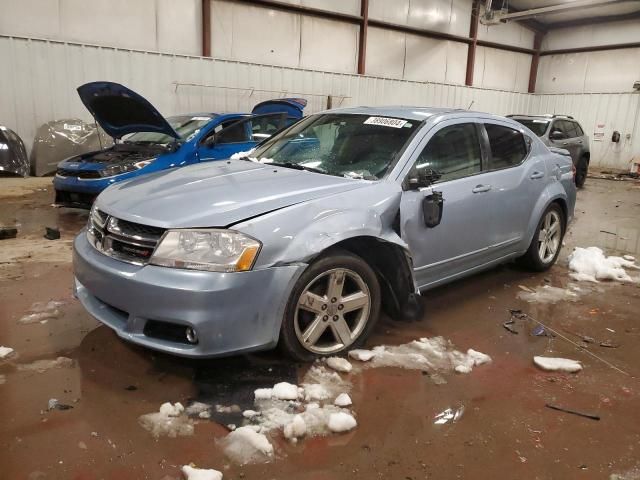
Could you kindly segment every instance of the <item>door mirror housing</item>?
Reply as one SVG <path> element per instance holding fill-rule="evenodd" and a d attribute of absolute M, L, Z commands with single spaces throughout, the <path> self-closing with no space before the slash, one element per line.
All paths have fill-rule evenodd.
<path fill-rule="evenodd" d="M 558 130 L 554 130 L 550 133 L 549 138 L 552 140 L 562 140 L 566 138 L 566 136 L 562 131 Z"/>
<path fill-rule="evenodd" d="M 438 172 L 431 169 L 416 169 L 414 173 L 410 174 L 408 180 L 408 184 L 409 188 L 414 190 L 430 186 L 439 180 L 443 176 Z"/>
<path fill-rule="evenodd" d="M 443 212 L 443 201 L 444 203 L 442 192 L 433 191 L 432 193 L 424 198 L 422 203 L 423 217 L 425 226 L 429 228 L 433 228 L 440 224 Z"/>

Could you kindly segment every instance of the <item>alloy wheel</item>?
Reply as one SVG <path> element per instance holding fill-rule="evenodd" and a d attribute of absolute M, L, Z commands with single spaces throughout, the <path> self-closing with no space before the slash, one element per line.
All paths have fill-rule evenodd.
<path fill-rule="evenodd" d="M 551 262 L 555 257 L 560 246 L 562 229 L 561 220 L 559 215 L 555 210 L 550 210 L 546 214 L 538 236 L 538 252 L 540 260 L 545 264 Z"/>
<path fill-rule="evenodd" d="M 329 354 L 338 352 L 348 347 L 356 341 L 364 329 L 369 319 L 371 308 L 371 294 L 366 283 L 358 273 L 345 268 L 335 268 L 322 273 L 309 282 L 304 289 L 297 302 L 294 320 L 295 333 L 301 345 L 307 350 L 316 354 Z"/>

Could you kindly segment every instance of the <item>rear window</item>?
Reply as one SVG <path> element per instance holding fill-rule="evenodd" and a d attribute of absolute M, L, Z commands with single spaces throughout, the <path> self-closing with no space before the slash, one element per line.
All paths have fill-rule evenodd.
<path fill-rule="evenodd" d="M 548 128 L 550 122 L 549 120 L 535 119 L 523 119 L 513 118 L 513 120 L 517 121 L 531 130 L 535 134 L 540 137 L 544 135 Z"/>
<path fill-rule="evenodd" d="M 520 132 L 508 127 L 492 124 L 484 124 L 488 135 L 491 150 L 491 154 L 489 160 L 488 170 L 496 170 L 511 167 L 519 164 L 523 161 L 527 154 L 527 148 L 524 137 Z"/>

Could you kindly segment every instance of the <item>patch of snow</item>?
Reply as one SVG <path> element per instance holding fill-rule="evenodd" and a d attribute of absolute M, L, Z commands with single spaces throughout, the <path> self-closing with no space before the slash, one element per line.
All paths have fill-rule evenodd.
<path fill-rule="evenodd" d="M 327 366 L 334 370 L 339 371 L 337 372 L 347 373 L 351 372 L 352 368 L 351 363 L 347 360 L 343 358 L 339 357 L 328 357 L 326 361 Z"/>
<path fill-rule="evenodd" d="M 343 412 L 339 412 L 330 414 L 328 422 L 328 427 L 330 431 L 337 433 L 346 432 L 351 430 L 357 426 L 357 423 L 355 419 L 351 414 Z"/>
<path fill-rule="evenodd" d="M 467 349 L 467 356 L 474 360 L 474 365 L 478 366 L 481 365 L 492 362 L 492 360 L 490 356 L 481 352 L 471 349 Z"/>
<path fill-rule="evenodd" d="M 297 386 L 286 382 L 281 382 L 273 386 L 272 393 L 272 397 L 281 400 L 297 400 L 299 394 Z"/>
<path fill-rule="evenodd" d="M 356 361 L 366 362 L 372 359 L 375 355 L 374 351 L 368 350 L 360 349 L 357 349 L 349 351 L 348 356 L 353 359 L 358 360 Z"/>
<path fill-rule="evenodd" d="M 518 293 L 517 297 L 530 303 L 547 303 L 554 304 L 561 301 L 568 301 L 575 302 L 579 300 L 580 296 L 578 293 L 569 289 L 565 289 L 548 285 L 544 285 L 533 290 L 522 291 Z"/>
<path fill-rule="evenodd" d="M 31 307 L 29 313 L 21 317 L 17 322 L 21 324 L 44 323 L 48 320 L 57 318 L 61 315 L 58 307 L 64 304 L 64 302 L 58 301 L 50 301 L 46 303 L 42 302 L 34 303 Z"/>
<path fill-rule="evenodd" d="M 230 158 L 233 160 L 238 160 L 245 157 L 250 157 L 253 152 L 254 152 L 255 148 L 252 148 L 251 150 L 239 152 L 232 154 Z"/>
<path fill-rule="evenodd" d="M 571 359 L 537 356 L 536 356 L 534 358 L 534 363 L 540 368 L 547 371 L 559 371 L 573 373 L 580 371 L 583 368 L 580 362 Z"/>
<path fill-rule="evenodd" d="M 569 255 L 569 268 L 572 272 L 571 277 L 578 281 L 584 281 L 597 282 L 600 280 L 612 280 L 624 282 L 632 282 L 634 281 L 625 270 L 625 268 L 632 268 L 636 269 L 640 268 L 634 261 L 616 256 L 605 256 L 603 250 L 597 247 L 590 247 L 586 248 L 576 247 L 573 252 Z"/>
<path fill-rule="evenodd" d="M 186 465 L 181 468 L 181 470 L 186 480 L 223 480 L 223 474 L 217 470 L 211 469 L 202 469 L 190 466 L 191 465 Z"/>
<path fill-rule="evenodd" d="M 298 414 L 293 417 L 292 421 L 285 426 L 283 432 L 284 436 L 288 439 L 294 441 L 298 438 L 303 437 L 306 433 L 306 423 L 303 417 Z"/>
<path fill-rule="evenodd" d="M 624 259 L 628 261 L 630 261 L 635 262 L 636 258 L 634 256 L 630 255 L 624 255 L 623 258 Z"/>
<path fill-rule="evenodd" d="M 256 400 L 264 400 L 271 399 L 271 398 L 273 394 L 273 389 L 271 388 L 261 388 L 254 391 L 254 395 Z"/>
<path fill-rule="evenodd" d="M 194 415 L 198 415 L 204 412 L 208 412 L 211 408 L 212 407 L 208 404 L 200 402 L 194 402 L 190 405 L 184 410 L 186 414 L 191 416 Z"/>
<path fill-rule="evenodd" d="M 42 373 L 50 369 L 57 368 L 67 368 L 73 366 L 74 363 L 72 359 L 65 357 L 59 357 L 54 360 L 40 360 L 33 362 L 29 364 L 21 364 L 17 366 L 19 371 L 35 371 L 39 373 Z"/>
<path fill-rule="evenodd" d="M 270 460 L 274 456 L 274 451 L 273 447 L 265 435 L 261 433 L 257 433 L 254 429 L 244 426 L 229 433 L 225 438 L 220 441 L 223 450 L 228 457 L 235 462 L 242 465 L 250 463 L 258 463 Z"/>
<path fill-rule="evenodd" d="M 138 418 L 139 424 L 156 438 L 162 436 L 166 436 L 174 438 L 178 436 L 188 436 L 194 433 L 193 421 L 184 414 L 185 410 L 182 404 L 178 402 L 174 404 L 167 402 L 162 404 L 158 412 L 143 415 Z"/>
<path fill-rule="evenodd" d="M 305 395 L 305 401 L 319 401 L 328 399 L 331 395 L 327 389 L 321 384 L 315 383 L 317 384 L 303 384 Z"/>
<path fill-rule="evenodd" d="M 9 347 L 1 346 L 0 347 L 0 359 L 6 358 L 14 352 L 14 349 Z"/>
<path fill-rule="evenodd" d="M 342 393 L 336 397 L 334 401 L 334 405 L 341 407 L 347 407 L 352 405 L 352 401 L 350 397 L 347 393 Z"/>
<path fill-rule="evenodd" d="M 448 408 L 434 416 L 434 424 L 439 425 L 449 423 L 455 423 L 463 415 L 464 411 L 464 407 L 462 406 L 457 409 Z"/>
<path fill-rule="evenodd" d="M 256 416 L 260 415 L 260 413 L 253 410 L 245 410 L 243 413 L 243 417 L 247 419 L 250 419 Z"/>

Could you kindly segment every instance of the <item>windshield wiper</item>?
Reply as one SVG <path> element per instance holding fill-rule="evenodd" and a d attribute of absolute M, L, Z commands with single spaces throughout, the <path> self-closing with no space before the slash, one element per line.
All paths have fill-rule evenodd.
<path fill-rule="evenodd" d="M 289 168 L 297 170 L 304 170 L 316 173 L 329 174 L 326 170 L 321 169 L 302 165 L 303 164 L 297 164 L 290 162 L 281 162 L 283 163 L 275 162 L 265 162 L 264 165 L 274 166 L 279 167 Z"/>

